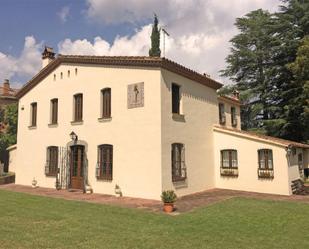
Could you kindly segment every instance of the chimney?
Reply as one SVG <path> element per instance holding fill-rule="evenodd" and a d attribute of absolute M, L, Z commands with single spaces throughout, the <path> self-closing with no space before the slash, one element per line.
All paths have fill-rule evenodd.
<path fill-rule="evenodd" d="M 238 92 L 240 91 L 234 90 L 233 93 L 232 93 L 234 98 L 238 100 L 239 100 L 240 93 Z"/>
<path fill-rule="evenodd" d="M 8 79 L 5 79 L 3 85 L 3 90 L 2 94 L 6 96 L 9 95 L 10 95 L 10 84 Z"/>
<path fill-rule="evenodd" d="M 53 52 L 53 48 L 45 46 L 44 50 L 42 54 L 42 68 L 46 67 L 51 61 L 55 59 L 55 53 Z"/>

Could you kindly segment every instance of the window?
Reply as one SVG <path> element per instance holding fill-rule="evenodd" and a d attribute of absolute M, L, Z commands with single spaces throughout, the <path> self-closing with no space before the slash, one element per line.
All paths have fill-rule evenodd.
<path fill-rule="evenodd" d="M 237 126 L 237 121 L 236 112 L 236 108 L 235 107 L 231 107 L 231 123 L 233 127 Z"/>
<path fill-rule="evenodd" d="M 47 149 L 47 160 L 45 170 L 45 174 L 49 176 L 56 176 L 58 171 L 58 147 L 54 146 L 49 146 Z"/>
<path fill-rule="evenodd" d="M 75 67 L 75 75 L 77 75 L 78 71 L 77 67 L 76 69 Z"/>
<path fill-rule="evenodd" d="M 70 76 L 70 71 L 69 69 L 67 73 L 69 79 Z"/>
<path fill-rule="evenodd" d="M 37 103 L 35 102 L 31 104 L 31 126 L 34 127 L 37 125 Z"/>
<path fill-rule="evenodd" d="M 111 116 L 111 90 L 110 88 L 106 88 L 101 91 L 102 97 L 102 118 L 110 118 Z"/>
<path fill-rule="evenodd" d="M 185 148 L 183 144 L 179 143 L 176 143 L 172 144 L 172 151 L 171 155 L 172 165 L 172 180 L 173 182 L 182 181 L 186 179 L 186 175 L 185 158 Z"/>
<path fill-rule="evenodd" d="M 54 76 L 54 81 L 56 81 L 56 74 L 54 74 L 54 75 L 53 78 Z"/>
<path fill-rule="evenodd" d="M 273 170 L 273 157 L 272 150 L 268 149 L 262 149 L 258 150 L 258 160 L 259 164 L 258 173 L 259 178 L 272 178 L 274 177 Z"/>
<path fill-rule="evenodd" d="M 63 73 L 61 71 L 60 76 L 60 78 L 63 79 Z"/>
<path fill-rule="evenodd" d="M 224 168 L 236 168 L 238 167 L 237 156 L 237 151 L 235 150 L 221 150 L 221 167 Z"/>
<path fill-rule="evenodd" d="M 180 114 L 180 86 L 176 85 L 177 84 L 172 84 L 172 113 L 179 114 Z"/>
<path fill-rule="evenodd" d="M 221 125 L 225 124 L 226 121 L 225 116 L 225 108 L 223 103 L 219 103 L 219 120 L 220 124 L 223 124 Z"/>
<path fill-rule="evenodd" d="M 221 168 L 220 170 L 221 176 L 238 176 L 238 168 L 237 151 L 235 150 L 221 150 Z"/>
<path fill-rule="evenodd" d="M 113 146 L 108 144 L 98 145 L 98 159 L 97 166 L 96 175 L 98 179 L 108 180 L 112 180 L 113 168 Z"/>
<path fill-rule="evenodd" d="M 52 99 L 51 102 L 51 124 L 57 124 L 58 122 L 58 99 Z"/>
<path fill-rule="evenodd" d="M 75 122 L 79 122 L 82 121 L 83 117 L 83 95 L 81 94 L 77 94 L 75 95 L 74 96 L 74 120 Z"/>

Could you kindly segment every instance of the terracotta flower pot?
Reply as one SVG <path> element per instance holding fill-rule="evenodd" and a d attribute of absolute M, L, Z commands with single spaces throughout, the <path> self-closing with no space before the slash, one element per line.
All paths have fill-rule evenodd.
<path fill-rule="evenodd" d="M 164 212 L 169 213 L 173 212 L 174 208 L 174 204 L 172 203 L 164 203 Z"/>

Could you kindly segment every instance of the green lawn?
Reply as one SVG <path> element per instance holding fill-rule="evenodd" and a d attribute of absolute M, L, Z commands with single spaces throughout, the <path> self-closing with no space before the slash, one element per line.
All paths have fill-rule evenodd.
<path fill-rule="evenodd" d="M 261 248 L 309 248 L 309 205 L 297 203 L 268 201 L 238 198 L 226 201 L 189 213 L 176 216 L 170 216 L 142 211 L 87 203 L 34 196 L 0 190 L 0 248 L 108 248 L 163 248 L 167 249 L 174 248 L 221 248 L 225 249 L 234 248 L 244 248 L 248 249 Z"/>

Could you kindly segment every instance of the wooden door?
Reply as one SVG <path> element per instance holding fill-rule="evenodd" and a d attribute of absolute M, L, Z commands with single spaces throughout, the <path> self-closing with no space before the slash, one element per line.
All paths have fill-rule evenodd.
<path fill-rule="evenodd" d="M 83 179 L 84 171 L 83 173 L 84 167 L 84 146 L 78 145 L 74 146 L 71 146 L 71 158 L 70 162 L 71 174 L 71 188 L 74 189 L 83 189 L 84 185 L 83 183 Z"/>

